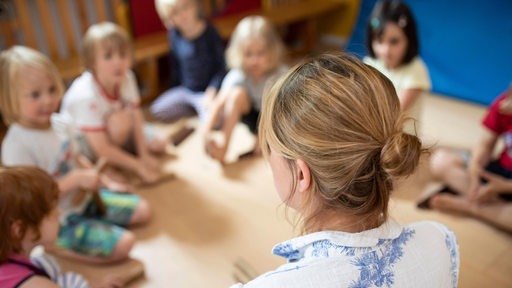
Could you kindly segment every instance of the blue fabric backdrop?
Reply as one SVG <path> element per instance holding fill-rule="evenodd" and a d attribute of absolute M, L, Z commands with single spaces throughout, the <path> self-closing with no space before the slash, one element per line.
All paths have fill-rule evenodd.
<path fill-rule="evenodd" d="M 512 0 L 490 0 L 486 1 L 468 0 L 464 1 L 460 0 L 443 1 L 439 0 L 405 0 L 413 12 L 417 21 L 420 44 L 420 54 L 428 66 L 433 86 L 433 92 L 482 104 L 489 105 L 496 96 L 508 88 L 512 80 Z M 353 34 L 345 49 L 360 56 L 366 55 L 365 42 L 365 24 L 376 0 L 362 0 L 360 12 Z"/>

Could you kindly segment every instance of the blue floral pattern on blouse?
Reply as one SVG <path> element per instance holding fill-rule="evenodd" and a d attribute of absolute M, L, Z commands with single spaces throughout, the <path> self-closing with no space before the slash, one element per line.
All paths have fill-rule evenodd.
<path fill-rule="evenodd" d="M 359 267 L 360 274 L 360 278 L 351 285 L 350 288 L 381 287 L 391 287 L 394 283 L 394 277 L 393 266 L 403 255 L 403 248 L 416 232 L 410 229 L 404 229 L 403 233 L 389 245 L 381 245 L 389 241 L 378 240 L 380 244 L 378 250 L 371 251 L 370 253 L 364 253 L 361 257 L 356 257 L 352 264 Z"/>

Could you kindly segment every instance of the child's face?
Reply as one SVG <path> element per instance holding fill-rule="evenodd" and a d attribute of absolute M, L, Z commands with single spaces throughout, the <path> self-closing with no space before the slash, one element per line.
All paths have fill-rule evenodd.
<path fill-rule="evenodd" d="M 42 220 L 38 228 L 40 233 L 40 237 L 35 243 L 34 241 L 36 233 L 31 229 L 27 230 L 23 239 L 23 245 L 24 249 L 30 249 L 38 245 L 53 245 L 58 237 L 59 229 L 60 225 L 59 218 L 61 213 L 59 208 L 56 205 L 53 210 L 45 217 Z M 26 251 L 24 252 L 30 253 L 30 251 Z"/>
<path fill-rule="evenodd" d="M 131 66 L 131 60 L 130 55 L 115 48 L 109 43 L 103 44 L 101 43 L 96 46 L 96 55 L 94 67 L 94 71 L 95 75 L 98 79 L 103 85 L 110 86 L 119 85 L 124 78 Z"/>
<path fill-rule="evenodd" d="M 242 62 L 243 68 L 250 78 L 254 80 L 260 80 L 269 71 L 271 62 L 271 57 L 270 52 L 266 44 L 262 39 L 258 38 L 250 38 L 243 42 L 241 47 L 242 57 Z"/>
<path fill-rule="evenodd" d="M 403 30 L 395 23 L 390 22 L 385 25 L 385 27 L 381 36 L 373 40 L 372 47 L 374 51 L 377 58 L 382 60 L 388 69 L 394 69 L 398 68 L 401 64 L 404 57 L 406 53 L 408 45 L 408 40 Z"/>
<path fill-rule="evenodd" d="M 50 120 L 51 116 L 58 108 L 61 95 L 58 95 L 58 89 L 56 83 L 53 82 L 51 77 L 45 72 L 33 67 L 25 67 L 19 71 L 20 75 L 17 85 L 19 88 L 18 92 L 19 106 L 19 116 L 18 123 L 25 127 L 39 129 L 46 129 L 50 127 Z"/>
<path fill-rule="evenodd" d="M 177 0 L 169 16 L 170 18 L 170 23 L 167 23 L 168 25 L 173 26 L 177 29 L 181 31 L 185 31 L 189 29 L 196 20 L 197 22 L 198 16 L 197 6 L 195 1 L 189 0 Z"/>
<path fill-rule="evenodd" d="M 44 218 L 41 223 L 39 228 L 41 235 L 41 239 L 39 240 L 39 244 L 54 244 L 57 239 L 59 231 L 60 223 L 59 219 L 61 214 L 60 210 L 56 205 L 51 213 Z"/>

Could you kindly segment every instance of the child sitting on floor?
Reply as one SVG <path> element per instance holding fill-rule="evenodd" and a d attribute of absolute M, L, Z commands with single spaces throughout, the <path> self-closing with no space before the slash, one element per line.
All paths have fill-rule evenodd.
<path fill-rule="evenodd" d="M 202 14 L 201 2 L 197 0 L 155 0 L 155 6 L 162 21 L 168 30 L 171 47 L 170 53 L 171 75 L 171 88 L 158 97 L 151 106 L 151 113 L 157 119 L 163 121 L 174 121 L 180 118 L 197 113 L 201 121 L 205 120 L 207 110 L 216 95 L 225 74 L 224 45 L 214 26 L 208 23 Z"/>
<path fill-rule="evenodd" d="M 382 0 L 377 2 L 368 21 L 366 43 L 369 56 L 364 58 L 364 62 L 374 67 L 389 78 L 396 88 L 402 110 L 416 120 L 420 120 L 424 94 L 431 89 L 430 79 L 427 67 L 419 55 L 419 43 L 415 20 L 411 11 L 406 4 L 398 0 Z M 415 123 L 409 121 L 405 127 L 406 132 L 415 134 L 419 132 Z"/>
<path fill-rule="evenodd" d="M 467 158 L 460 154 L 446 149 L 438 149 L 432 156 L 430 165 L 432 173 L 436 178 L 447 186 L 437 194 L 430 197 L 420 205 L 420 208 L 431 208 L 447 212 L 461 213 L 487 222 L 512 233 L 512 157 L 510 153 L 512 146 L 512 87 L 502 94 L 491 104 L 485 117 L 482 122 L 484 129 L 479 141 L 475 147 L 468 164 Z M 505 146 L 499 158 L 493 159 L 493 152 L 500 138 L 504 139 Z"/>
<path fill-rule="evenodd" d="M 240 120 L 249 127 L 250 131 L 257 134 L 258 119 L 265 87 L 275 78 L 286 71 L 283 58 L 284 54 L 284 46 L 280 37 L 270 22 L 262 16 L 248 16 L 240 21 L 234 31 L 226 52 L 227 63 L 230 69 L 223 81 L 219 94 L 215 100 L 211 112 L 208 116 L 204 133 L 205 148 L 208 155 L 224 164 L 224 159 L 229 146 L 232 132 L 235 126 Z M 213 139 L 211 134 L 220 122 L 221 124 L 222 139 L 218 142 Z M 255 147 L 254 152 L 259 154 L 259 148 Z"/>
<path fill-rule="evenodd" d="M 166 148 L 166 140 L 153 129 L 144 126 L 144 118 L 140 108 L 140 98 L 134 75 L 131 71 L 132 57 L 131 43 L 128 34 L 120 27 L 108 21 L 90 26 L 83 39 L 83 61 L 87 70 L 79 77 L 75 79 L 65 95 L 62 103 L 61 112 L 70 115 L 75 125 L 83 135 L 80 142 L 81 153 L 93 160 L 99 157 L 103 157 L 111 164 L 119 166 L 135 173 L 146 183 L 156 182 L 160 177 L 160 163 L 150 152 L 163 153 Z"/>
<path fill-rule="evenodd" d="M 30 258 L 31 251 L 38 245 L 48 246 L 53 245 L 57 238 L 59 227 L 59 220 L 60 212 L 57 206 L 59 194 L 59 187 L 47 173 L 39 168 L 26 166 L 0 168 L 0 233 L 1 237 L 0 242 L 0 287 L 8 288 L 21 287 L 56 288 L 56 287 L 81 288 L 91 287 L 81 275 L 72 272 L 62 273 L 58 264 L 53 258 L 46 255 L 42 255 Z M 119 287 L 115 281 L 111 280 L 94 287 Z"/>

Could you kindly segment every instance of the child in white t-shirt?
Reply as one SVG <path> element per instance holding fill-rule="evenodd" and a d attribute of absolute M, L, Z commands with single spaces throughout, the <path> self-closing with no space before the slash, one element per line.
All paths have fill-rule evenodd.
<path fill-rule="evenodd" d="M 64 97 L 61 109 L 62 113 L 70 115 L 75 125 L 84 136 L 80 142 L 81 152 L 89 158 L 94 160 L 98 157 L 104 157 L 109 163 L 119 166 L 135 173 L 146 183 L 156 182 L 160 177 L 160 163 L 150 152 L 161 153 L 165 151 L 166 141 L 153 130 L 143 128 L 144 118 L 140 108 L 140 98 L 134 75 L 131 71 L 132 58 L 131 43 L 127 33 L 120 27 L 108 21 L 90 26 L 83 39 L 83 61 L 87 70 L 73 82 Z"/>

